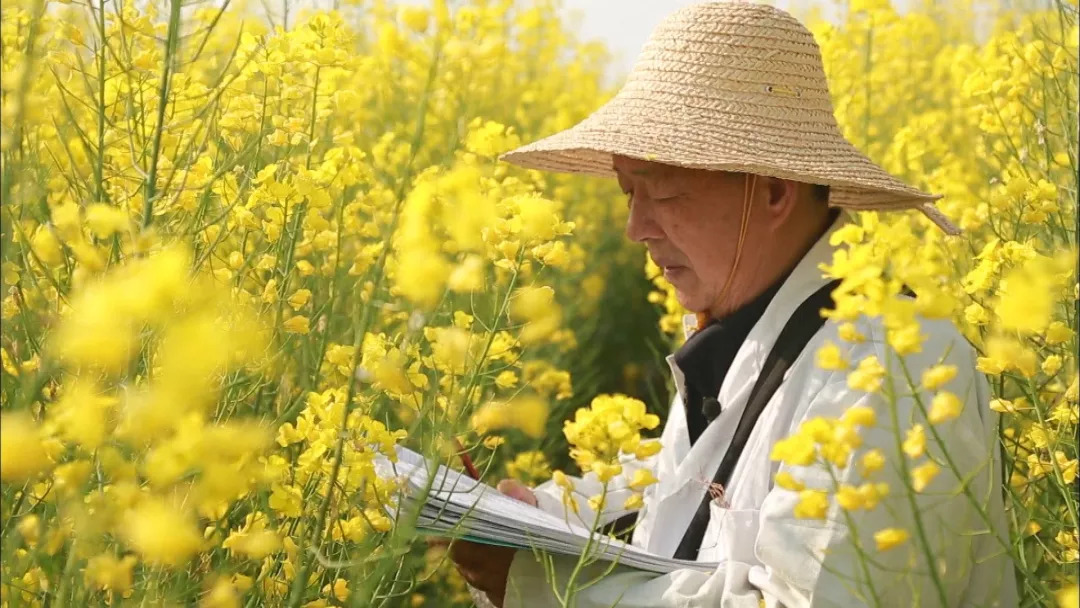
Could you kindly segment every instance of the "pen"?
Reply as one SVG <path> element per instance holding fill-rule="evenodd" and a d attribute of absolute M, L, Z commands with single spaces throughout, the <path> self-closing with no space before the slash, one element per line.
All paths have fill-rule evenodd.
<path fill-rule="evenodd" d="M 471 478 L 478 480 L 480 479 L 480 475 L 470 457 L 461 442 L 455 437 L 455 442 L 458 450 L 458 454 L 467 472 Z"/>

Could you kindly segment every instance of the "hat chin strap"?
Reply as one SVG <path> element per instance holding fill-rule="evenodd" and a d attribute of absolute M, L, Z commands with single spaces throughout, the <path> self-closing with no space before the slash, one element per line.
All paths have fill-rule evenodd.
<path fill-rule="evenodd" d="M 753 196 L 756 186 L 757 174 L 746 173 L 744 181 L 744 198 L 740 228 L 735 256 L 732 268 L 716 301 L 721 302 L 726 295 L 732 283 L 740 262 L 751 213 Z M 698 329 L 702 328 L 711 319 L 708 311 L 696 313 Z"/>

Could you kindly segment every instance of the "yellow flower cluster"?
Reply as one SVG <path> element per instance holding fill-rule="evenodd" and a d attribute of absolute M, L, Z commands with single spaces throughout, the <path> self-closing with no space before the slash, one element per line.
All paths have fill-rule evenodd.
<path fill-rule="evenodd" d="M 775 443 L 769 458 L 789 466 L 805 467 L 819 464 L 844 469 L 855 459 L 855 453 L 862 445 L 859 429 L 876 425 L 876 416 L 872 407 L 856 406 L 847 410 L 841 418 L 833 419 L 818 417 L 802 423 L 796 433 Z M 785 469 L 777 474 L 775 481 L 780 488 L 800 493 L 794 513 L 797 518 L 824 519 L 829 509 L 829 491 L 833 492 L 835 503 L 845 510 L 874 509 L 890 489 L 886 484 L 869 481 L 873 474 L 885 465 L 885 455 L 878 449 L 865 450 L 857 459 L 859 474 L 868 481 L 858 486 L 840 484 L 833 488 L 810 488 Z"/>
<path fill-rule="evenodd" d="M 949 319 L 978 349 L 978 370 L 988 375 L 994 395 L 989 407 L 1003 414 L 1003 441 L 1014 550 L 1028 564 L 1033 554 L 1060 565 L 1076 562 L 1069 545 L 1077 528 L 1077 500 L 1071 487 L 1077 477 L 1076 302 L 1077 140 L 1078 30 L 1075 4 L 1025 11 L 989 6 L 993 21 L 988 37 L 979 37 L 970 24 L 976 4 L 964 2 L 899 14 L 888 1 L 852 5 L 840 24 L 817 22 L 812 28 L 821 45 L 838 118 L 846 136 L 889 171 L 927 190 L 946 195 L 936 205 L 965 231 L 960 238 L 945 237 L 918 215 L 860 213 L 832 236 L 833 259 L 822 267 L 827 276 L 842 279 L 830 318 L 839 324 L 840 344 L 829 343 L 815 354 L 821 368 L 846 373 L 848 386 L 888 400 L 924 394 L 925 420 L 900 432 L 903 458 L 911 459 L 905 491 L 923 493 L 946 468 L 947 460 L 926 457 L 927 441 L 934 427 L 959 417 L 964 400 L 945 388 L 960 370 L 948 364 L 904 371 L 872 356 L 860 361 L 847 360 L 848 346 L 868 339 L 859 329 L 864 318 L 875 317 L 884 325 L 889 360 L 898 361 L 923 349 L 925 320 Z M 788 462 L 820 462 L 839 466 L 846 445 L 817 442 L 808 434 L 823 425 L 815 423 L 777 445 L 776 457 Z M 1048 582 L 1030 584 L 1021 592 L 1041 597 L 1076 578 L 1062 565 L 1039 575 Z M 874 536 L 880 549 L 908 541 L 905 529 L 893 528 Z M 824 515 L 825 495 L 809 495 L 800 504 L 802 515 Z M 836 502 L 857 505 L 853 492 L 836 490 Z"/>
<path fill-rule="evenodd" d="M 198 7 L 174 14 L 157 4 L 76 5 L 19 1 L 4 6 L 0 26 L 4 173 L 0 273 L 2 446 L 0 520 L 20 536 L 3 547 L 1 602 L 26 605 L 172 601 L 204 606 L 365 604 L 375 597 L 414 595 L 393 583 L 396 560 L 413 565 L 415 530 L 391 527 L 389 485 L 376 478 L 371 460 L 403 440 L 437 458 L 456 451 L 452 437 L 473 448 L 511 444 L 491 454 L 494 473 L 506 466 L 537 481 L 550 474 L 541 456 L 505 462 L 502 454 L 530 450 L 552 425 L 546 412 L 574 395 L 570 371 L 579 368 L 578 342 L 616 325 L 641 326 L 640 318 L 616 317 L 593 323 L 608 277 L 637 266 L 622 241 L 607 238 L 621 218 L 613 184 L 511 169 L 494 157 L 524 140 L 574 124 L 601 103 L 606 50 L 573 37 L 552 1 L 525 8 L 501 1 L 402 7 L 378 0 L 331 11 Z M 586 243 L 601 243 L 610 254 L 586 267 Z M 525 432 L 483 436 L 511 426 Z"/>
<path fill-rule="evenodd" d="M 573 420 L 564 421 L 563 433 L 571 446 L 570 455 L 582 471 L 593 474 L 605 487 L 614 477 L 623 474 L 624 459 L 645 460 L 659 452 L 661 446 L 658 440 L 642 439 L 641 431 L 655 429 L 659 424 L 658 415 L 647 413 L 643 402 L 626 396 L 605 394 L 595 397 L 588 408 L 577 409 Z M 642 499 L 640 491 L 657 481 L 648 468 L 636 469 L 628 485 L 635 492 L 627 498 L 623 508 L 640 508 Z M 564 499 L 575 512 L 579 509 L 570 493 L 574 486 L 563 472 L 556 471 L 554 477 L 557 483 L 564 488 Z M 605 502 L 605 492 L 589 498 L 590 507 L 599 514 Z"/>
<path fill-rule="evenodd" d="M 376 600 L 421 605 L 433 596 L 466 605 L 465 583 L 447 570 L 440 550 L 412 549 L 413 530 L 390 526 L 386 484 L 374 477 L 371 459 L 403 441 L 435 458 L 490 448 L 488 468 L 538 481 L 549 473 L 532 437 L 557 435 L 565 400 L 624 389 L 623 364 L 651 361 L 646 349 L 627 354 L 623 339 L 655 321 L 640 290 L 641 251 L 624 243 L 625 204 L 610 181 L 518 170 L 495 160 L 506 149 L 577 123 L 605 101 L 606 50 L 569 32 L 555 0 L 520 5 L 504 0 L 398 6 L 383 0 L 344 3 L 333 11 L 200 6 L 173 13 L 156 3 L 76 4 L 15 0 L 0 10 L 0 150 L 4 158 L 0 219 L 0 520 L 5 528 L 0 603 L 19 605 L 171 602 L 210 607 L 366 605 Z M 966 231 L 961 239 L 943 239 L 916 216 L 862 215 L 835 239 L 839 252 L 826 270 L 843 281 L 836 313 L 841 342 L 817 355 L 861 391 L 888 391 L 884 360 L 846 361 L 843 342 L 860 342 L 858 315 L 881 315 L 892 349 L 910 353 L 922 348 L 916 317 L 953 319 L 976 346 L 1002 412 L 1015 543 L 1046 570 L 1028 580 L 1029 600 L 1075 587 L 1077 452 L 1076 277 L 1076 3 L 1036 11 L 991 7 L 988 31 L 977 31 L 969 3 L 916 7 L 904 15 L 878 1 L 852 3 L 835 23 L 815 24 L 844 133 L 889 170 L 944 197 L 939 206 Z M 636 437 L 657 423 L 624 397 L 605 397 L 572 425 L 576 459 L 589 474 L 613 476 L 622 458 L 645 456 L 659 445 Z M 815 423 L 787 454 L 832 463 L 858 450 L 855 420 Z M 929 432 L 956 415 L 960 402 L 944 390 L 953 371 L 943 367 L 912 371 L 929 395 L 927 426 L 912 430 L 905 449 L 922 455 Z M 867 509 L 884 493 L 868 479 L 852 489 L 807 488 L 802 514 L 815 516 L 832 501 Z M 665 332 L 677 332 L 681 310 L 659 273 L 647 266 Z M 919 455 L 909 483 L 924 486 L 939 472 Z M 875 540 L 882 549 L 908 542 L 904 529 L 882 529 Z M 866 477 L 885 464 L 883 455 L 867 451 L 855 460 Z M 630 485 L 639 490 L 655 480 L 637 473 Z"/>
<path fill-rule="evenodd" d="M 65 546 L 86 560 L 85 577 L 91 588 L 125 597 L 132 593 L 132 570 L 136 564 L 180 569 L 207 547 L 206 536 L 214 533 L 220 520 L 244 497 L 269 481 L 258 459 L 269 446 L 269 431 L 255 420 L 237 416 L 222 421 L 218 407 L 222 376 L 243 378 L 243 368 L 259 362 L 267 337 L 250 310 L 229 301 L 224 291 L 202 277 L 190 275 L 191 254 L 181 248 L 167 248 L 85 281 L 73 290 L 44 351 L 58 367 L 39 372 L 38 395 L 24 394 L 34 402 L 29 411 L 2 414 L 0 480 L 19 489 L 15 499 L 22 504 L 48 505 L 56 526 L 32 513 L 23 515 L 19 525 L 26 544 L 11 556 L 15 564 L 34 564 L 35 555 L 55 555 Z M 133 367 L 138 353 L 144 353 L 146 367 Z M 117 558 L 116 550 L 132 552 Z M 210 523 L 203 531 L 198 521 Z"/>
<path fill-rule="evenodd" d="M 528 482 L 530 485 L 547 480 L 551 477 L 552 473 L 549 462 L 544 454 L 539 451 L 533 450 L 518 453 L 513 460 L 506 464 L 507 476 Z"/>

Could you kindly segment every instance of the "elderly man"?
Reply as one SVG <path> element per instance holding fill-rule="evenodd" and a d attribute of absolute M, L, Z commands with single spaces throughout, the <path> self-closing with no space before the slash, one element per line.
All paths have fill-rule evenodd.
<path fill-rule="evenodd" d="M 931 207 L 936 197 L 902 184 L 856 150 L 837 129 L 817 44 L 804 26 L 781 9 L 746 3 L 706 3 L 679 10 L 661 23 L 648 40 L 624 87 L 612 100 L 577 126 L 505 154 L 504 159 L 531 168 L 615 176 L 629 201 L 628 237 L 645 245 L 691 315 L 687 343 L 668 359 L 678 390 L 661 438 L 663 450 L 649 463 L 659 481 L 647 491 L 631 542 L 656 554 L 720 563 L 713 573 L 689 568 L 662 575 L 619 567 L 574 595 L 576 606 L 892 606 L 1015 606 L 1015 577 L 1000 541 L 1005 519 L 998 489 L 995 424 L 987 405 L 989 388 L 975 369 L 974 352 L 950 323 L 923 321 L 924 351 L 905 360 L 915 370 L 943 361 L 958 368 L 948 387 L 965 401 L 959 418 L 937 427 L 962 478 L 947 470 L 919 495 L 905 496 L 901 469 L 891 464 L 877 474 L 894 492 L 878 509 L 846 512 L 834 506 L 820 519 L 793 516 L 800 493 L 775 485 L 778 471 L 813 488 L 860 481 L 855 465 L 836 472 L 837 480 L 812 467 L 790 467 L 770 461 L 771 446 L 814 417 L 838 418 L 855 405 L 874 408 L 879 424 L 863 431 L 864 448 L 899 454 L 889 414 L 905 429 L 922 419 L 911 397 L 900 394 L 892 405 L 882 395 L 850 389 L 843 374 L 817 368 L 813 354 L 826 342 L 842 343 L 837 324 L 821 319 L 833 287 L 818 268 L 832 258 L 831 235 L 844 224 L 843 210 L 919 209 L 946 232 L 956 230 Z M 556 556 L 548 569 L 532 553 L 460 542 L 451 547 L 452 557 L 465 578 L 498 606 L 554 606 L 577 560 Z M 891 361 L 880 320 L 862 317 L 857 326 L 866 339 L 848 346 L 847 359 Z M 559 516 L 564 514 L 561 490 L 547 483 L 533 491 L 506 480 L 499 490 Z M 872 533 L 892 527 L 911 528 L 917 510 L 924 552 L 910 545 L 890 551 L 876 552 Z M 574 483 L 583 497 L 596 493 L 600 485 L 589 474 Z M 708 493 L 709 481 L 723 486 L 722 501 Z M 618 510 L 603 513 L 603 522 L 625 517 Z M 622 506 L 617 483 L 611 506 Z M 595 569 L 576 579 L 580 583 L 596 577 Z M 582 520 L 593 521 L 582 499 Z"/>

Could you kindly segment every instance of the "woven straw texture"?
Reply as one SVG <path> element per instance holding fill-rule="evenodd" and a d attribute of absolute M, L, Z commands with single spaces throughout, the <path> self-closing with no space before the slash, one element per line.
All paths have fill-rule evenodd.
<path fill-rule="evenodd" d="M 613 177 L 612 154 L 684 167 L 749 173 L 830 186 L 830 205 L 856 210 L 891 210 L 918 208 L 948 233 L 959 232 L 931 203 L 941 197 L 908 186 L 871 161 L 844 138 L 836 122 L 818 45 L 809 30 L 791 15 L 775 7 L 743 2 L 709 2 L 678 9 L 653 30 L 622 89 L 608 102 L 576 126 L 503 154 L 501 159 L 527 168 Z"/>

